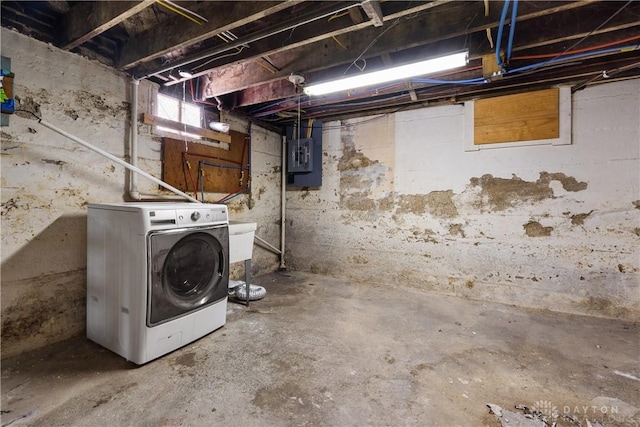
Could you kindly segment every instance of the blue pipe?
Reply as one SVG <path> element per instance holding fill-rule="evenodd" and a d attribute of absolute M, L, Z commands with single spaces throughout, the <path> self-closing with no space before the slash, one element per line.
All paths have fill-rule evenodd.
<path fill-rule="evenodd" d="M 442 84 L 458 84 L 465 85 L 480 84 L 485 82 L 484 77 L 480 77 L 471 79 L 463 80 L 455 80 L 451 81 L 447 80 L 432 79 L 426 78 L 416 78 L 412 79 L 412 82 L 419 83 Z"/>
<path fill-rule="evenodd" d="M 511 15 L 510 29 L 507 50 L 507 63 L 511 59 L 512 48 L 515 30 L 518 5 L 518 0 L 513 0 L 512 17 Z"/>
<path fill-rule="evenodd" d="M 536 63 L 510 70 L 509 73 L 514 73 L 528 70 L 533 69 L 549 64 L 553 64 L 557 63 L 586 57 L 595 55 L 600 54 L 610 53 L 618 51 L 625 51 L 636 50 L 640 49 L 640 44 L 634 45 L 604 49 L 565 56 L 555 58 L 545 61 Z"/>
<path fill-rule="evenodd" d="M 496 62 L 502 69 L 503 65 L 502 60 L 500 56 L 500 51 L 502 35 L 504 25 L 509 7 L 510 0 L 505 0 L 502 11 L 501 16 L 499 23 L 497 39 L 496 44 Z"/>

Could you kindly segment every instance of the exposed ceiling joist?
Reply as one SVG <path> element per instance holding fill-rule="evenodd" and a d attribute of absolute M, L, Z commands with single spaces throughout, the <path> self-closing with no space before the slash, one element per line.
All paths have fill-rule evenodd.
<path fill-rule="evenodd" d="M 252 49 L 246 52 L 241 52 L 237 55 L 222 58 L 223 64 L 218 61 L 213 62 L 210 66 L 194 75 L 199 76 L 207 74 L 209 70 L 225 64 L 236 64 L 246 61 L 253 61 L 259 57 L 256 52 L 269 56 L 310 44 L 361 30 L 368 27 L 373 27 L 371 21 L 367 21 L 357 24 L 346 24 L 342 21 L 327 19 L 322 19 L 359 5 L 354 2 L 341 2 L 336 4 L 331 3 L 323 8 L 315 9 L 312 13 L 296 18 L 300 21 L 308 24 L 298 28 L 296 21 L 284 22 L 274 29 L 269 37 L 263 32 L 242 38 L 234 43 L 206 52 L 203 56 L 212 57 L 244 44 L 252 44 Z M 395 20 L 422 12 L 436 6 L 452 2 L 454 0 L 437 0 L 432 2 L 405 9 L 385 17 L 385 20 Z M 272 37 L 292 28 L 296 28 L 293 34 L 277 37 Z M 189 62 L 196 63 L 196 58 L 186 58 L 183 62 Z M 180 83 L 180 79 L 167 83 L 171 85 Z M 350 55 L 353 55 L 353 51 L 349 50 Z"/>
<path fill-rule="evenodd" d="M 210 9 L 220 7 L 209 2 L 198 3 L 198 7 L 192 7 L 194 12 L 211 16 L 208 22 L 199 25 L 188 25 L 181 21 L 173 21 L 154 27 L 128 40 L 122 47 L 117 66 L 122 69 L 129 69 L 146 62 L 154 60 L 168 53 L 188 47 L 223 33 L 259 20 L 301 3 L 303 0 L 288 0 L 283 2 L 226 2 L 222 14 L 217 9 L 213 15 Z"/>
<path fill-rule="evenodd" d="M 424 14 L 405 20 L 400 24 L 383 29 L 371 27 L 358 31 L 353 31 L 348 34 L 341 33 L 341 43 L 348 46 L 348 50 L 341 49 L 333 40 L 323 41 L 307 45 L 301 45 L 295 49 L 278 55 L 274 53 L 271 59 L 280 67 L 280 72 L 268 74 L 261 70 L 248 64 L 219 68 L 211 72 L 210 81 L 215 82 L 208 88 L 207 96 L 216 96 L 247 88 L 260 83 L 286 77 L 293 72 L 308 74 L 326 68 L 328 57 L 334 65 L 349 64 L 368 48 L 365 57 L 372 57 L 397 51 L 397 46 L 402 45 L 405 49 L 427 44 L 436 56 L 439 50 L 433 43 L 483 31 L 487 28 L 492 29 L 498 27 L 500 16 L 500 9 L 494 8 L 488 17 L 483 16 L 483 3 L 459 4 L 455 2 Z M 548 15 L 570 11 L 586 2 L 575 2 L 552 7 L 545 10 Z M 520 19 L 524 21 L 538 17 L 542 11 L 526 9 Z M 464 46 L 464 39 L 455 50 L 461 50 Z M 459 22 L 466 22 L 468 27 L 462 27 Z M 474 51 L 473 54 L 480 56 L 483 52 Z M 563 27 L 559 26 L 554 31 L 562 31 Z M 371 41 L 377 38 L 376 43 L 371 46 Z M 385 37 L 379 37 L 383 31 Z M 419 33 L 419 40 L 414 36 Z"/>
<path fill-rule="evenodd" d="M 80 4 L 70 9 L 64 16 L 64 30 L 63 35 L 62 48 L 66 50 L 70 50 L 80 45 L 124 21 L 137 13 L 153 4 L 156 0 L 141 0 L 143 1 L 94 2 L 89 2 L 84 4 Z"/>
<path fill-rule="evenodd" d="M 302 118 L 340 117 L 410 108 L 477 96 L 481 97 L 562 83 L 573 84 L 579 88 L 609 80 L 640 76 L 640 2 L 624 0 L 498 0 L 494 1 L 462 0 L 383 1 L 377 0 L 320 1 L 304 0 L 272 1 L 159 1 L 155 4 L 151 1 L 33 1 L 1 0 L 2 26 L 83 55 L 123 71 L 136 78 L 147 78 L 159 84 L 161 92 L 188 95 L 187 87 L 194 87 L 194 100 L 201 100 L 202 93 L 221 100 L 225 108 L 276 124 L 287 123 L 297 118 L 296 99 L 303 102 Z M 468 50 L 470 62 L 468 66 L 427 79 L 419 77 L 326 97 L 309 97 L 289 81 L 290 74 L 301 75 L 311 84 L 460 51 Z M 501 79 L 494 79 L 494 72 L 483 76 L 481 58 L 495 58 L 496 50 L 512 44 L 511 55 L 503 65 L 495 64 Z M 171 70 L 184 67 L 195 71 L 196 79 L 192 81 L 171 77 Z M 515 24 L 509 11 L 518 3 Z M 502 27 L 502 38 L 498 38 L 497 27 Z"/>
<path fill-rule="evenodd" d="M 375 27 L 381 27 L 384 23 L 383 14 L 381 8 L 379 0 L 364 0 L 361 4 L 361 6 L 365 12 L 372 22 Z"/>

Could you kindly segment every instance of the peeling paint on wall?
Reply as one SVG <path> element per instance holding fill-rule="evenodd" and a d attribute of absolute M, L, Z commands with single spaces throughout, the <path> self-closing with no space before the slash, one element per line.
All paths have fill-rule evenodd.
<path fill-rule="evenodd" d="M 546 227 L 542 226 L 539 222 L 535 221 L 531 221 L 523 225 L 526 235 L 530 237 L 543 237 L 550 236 L 552 231 L 553 231 L 553 227 Z"/>
<path fill-rule="evenodd" d="M 551 181 L 559 181 L 566 191 L 584 191 L 587 187 L 587 182 L 579 182 L 573 177 L 569 177 L 562 173 L 556 173 L 540 172 L 540 178 L 534 182 L 523 180 L 514 174 L 511 179 L 497 178 L 490 174 L 486 174 L 479 178 L 471 178 L 470 183 L 472 187 L 481 187 L 481 198 L 477 202 L 476 206 L 481 207 L 486 204 L 494 211 L 501 211 L 515 206 L 521 203 L 532 203 L 555 198 L 553 190 L 550 186 Z"/>
<path fill-rule="evenodd" d="M 554 180 L 560 182 L 562 186 L 565 191 L 573 192 L 582 191 L 587 189 L 587 183 L 578 181 L 573 177 L 567 176 L 563 173 L 553 173 L 541 172 L 538 182 L 547 183 L 547 185 Z"/>
<path fill-rule="evenodd" d="M 442 218 L 452 218 L 458 216 L 458 211 L 454 202 L 453 201 L 453 190 L 446 190 L 444 191 L 433 191 L 427 194 L 427 205 L 430 214 Z"/>
<path fill-rule="evenodd" d="M 528 182 L 521 179 L 514 175 L 511 179 L 497 178 L 490 174 L 486 174 L 479 178 L 471 178 L 470 182 L 473 187 L 477 186 L 481 187 L 481 194 L 482 198 L 476 203 L 479 208 L 486 202 L 493 210 L 498 211 L 504 210 L 522 202 L 540 201 L 549 198 L 553 198 L 553 192 L 548 183 L 534 182 Z"/>
<path fill-rule="evenodd" d="M 466 237 L 465 234 L 463 227 L 463 224 L 451 224 L 449 227 L 449 234 L 453 236 L 457 236 Z"/>
<path fill-rule="evenodd" d="M 585 221 L 593 212 L 593 210 L 587 213 L 575 214 L 570 217 L 572 225 L 583 225 Z"/>
<path fill-rule="evenodd" d="M 427 195 L 417 195 L 413 194 L 411 195 L 400 195 L 398 199 L 396 212 L 399 214 L 410 213 L 416 214 L 418 215 L 426 213 L 427 199 Z"/>
<path fill-rule="evenodd" d="M 313 198 L 290 193 L 287 217 L 295 220 L 295 231 L 288 234 L 288 263 L 296 269 L 340 276 L 359 281 L 406 286 L 454 295 L 568 312 L 640 319 L 640 297 L 638 290 L 640 262 L 637 185 L 640 175 L 634 154 L 640 136 L 640 79 L 588 88 L 574 95 L 573 146 L 535 146 L 463 152 L 463 108 L 448 106 L 396 113 L 378 121 L 394 129 L 393 134 L 381 126 L 364 129 L 357 124 L 366 118 L 334 124 L 324 134 L 326 186 L 313 192 Z M 367 264 L 354 261 L 354 253 L 367 259 Z"/>
<path fill-rule="evenodd" d="M 343 154 L 338 164 L 338 171 L 355 170 L 367 167 L 378 163 L 377 161 L 373 161 L 365 156 L 361 153 L 356 151 L 355 147 L 352 145 L 346 145 L 344 149 Z"/>

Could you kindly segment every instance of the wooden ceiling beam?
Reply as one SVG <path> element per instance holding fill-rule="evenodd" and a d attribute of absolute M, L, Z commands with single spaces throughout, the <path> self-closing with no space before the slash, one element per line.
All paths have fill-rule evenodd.
<path fill-rule="evenodd" d="M 310 76 L 309 73 L 348 64 L 368 47 L 365 57 L 372 57 L 395 52 L 404 49 L 420 46 L 427 46 L 434 57 L 440 53 L 444 54 L 448 50 L 438 48 L 438 43 L 449 39 L 475 37 L 484 37 L 485 28 L 494 28 L 498 26 L 500 10 L 496 8 L 488 18 L 484 18 L 484 5 L 479 2 L 474 2 L 461 4 L 456 2 L 449 7 L 435 9 L 426 14 L 413 19 L 409 19 L 389 29 L 370 47 L 371 40 L 380 35 L 381 29 L 370 27 L 363 30 L 344 35 L 339 39 L 349 50 L 345 50 L 332 40 L 323 41 L 277 54 L 270 57 L 280 70 L 278 73 L 266 73 L 253 65 L 245 63 L 228 67 L 224 67 L 208 72 L 211 83 L 207 96 L 221 95 L 286 77 L 293 72 L 306 74 L 307 81 L 322 79 L 321 75 Z M 553 7 L 546 10 L 548 14 L 567 13 L 588 3 L 584 2 L 565 3 L 559 6 L 552 2 Z M 545 16 L 543 10 L 523 8 L 523 14 L 518 18 L 524 22 Z M 461 39 L 457 48 L 454 43 L 446 46 L 447 49 L 460 49 L 465 43 Z M 482 52 L 472 51 L 473 56 L 488 52 L 488 45 Z M 343 68 L 334 75 L 345 73 Z M 416 34 L 421 34 L 420 38 L 416 40 Z M 555 31 L 563 31 L 561 26 Z M 325 79 L 336 77 L 327 75 Z M 520 38 L 519 43 L 525 42 Z"/>
<path fill-rule="evenodd" d="M 371 21 L 365 21 L 359 24 L 350 24 L 345 25 L 343 21 L 327 19 L 321 19 L 335 13 L 330 10 L 339 11 L 345 8 L 358 6 L 357 2 L 324 2 L 322 8 L 317 8 L 310 14 L 298 17 L 289 22 L 284 22 L 276 28 L 271 28 L 255 34 L 249 35 L 225 46 L 203 53 L 198 54 L 198 58 L 206 56 L 215 60 L 215 56 L 227 51 L 232 47 L 250 43 L 251 49 L 229 57 L 224 57 L 219 61 L 214 62 L 207 69 L 197 72 L 195 76 L 206 75 L 209 69 L 220 67 L 222 60 L 224 64 L 237 64 L 247 61 L 252 61 L 261 56 L 275 54 L 342 35 L 355 32 L 373 25 Z M 384 17 L 385 21 L 394 20 L 418 13 L 447 3 L 454 2 L 454 0 L 434 0 L 411 8 L 402 10 Z M 199 68 L 197 64 L 198 59 L 192 58 L 186 58 L 180 62 L 192 61 L 194 68 Z M 182 81 L 178 80 L 168 84 L 177 84 Z M 290 33 L 286 29 L 296 29 Z M 206 63 L 212 61 L 207 58 Z M 305 25 L 300 24 L 309 22 Z"/>
<path fill-rule="evenodd" d="M 173 51 L 179 50 L 213 37 L 225 31 L 229 31 L 259 20 L 301 3 L 304 0 L 289 0 L 281 2 L 272 1 L 268 2 L 229 1 L 231 2 L 205 2 L 199 3 L 198 8 L 193 11 L 208 18 L 208 22 L 198 25 L 185 25 L 184 20 L 174 19 L 162 25 L 154 27 L 130 39 L 123 45 L 117 63 L 119 69 L 129 69 L 158 58 Z M 224 11 L 211 9 L 224 7 Z"/>
<path fill-rule="evenodd" d="M 140 1 L 120 1 L 112 2 L 108 1 L 80 3 L 73 7 L 63 16 L 64 28 L 62 39 L 60 44 L 64 50 L 70 50 L 80 45 L 115 26 L 153 4 L 156 0 L 144 0 Z"/>

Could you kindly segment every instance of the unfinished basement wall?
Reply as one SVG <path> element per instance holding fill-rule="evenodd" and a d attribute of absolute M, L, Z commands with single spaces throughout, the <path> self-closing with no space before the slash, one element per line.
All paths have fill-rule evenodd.
<path fill-rule="evenodd" d="M 463 139 L 464 106 L 444 106 L 325 124 L 323 135 L 323 186 L 319 189 L 287 192 L 287 261 L 290 268 L 401 288 L 412 287 L 462 297 L 573 313 L 631 319 L 640 319 L 640 79 L 588 87 L 572 96 L 573 144 L 565 146 L 539 145 L 464 152 Z"/>
<path fill-rule="evenodd" d="M 27 114 L 18 113 L 11 115 L 9 126 L 1 128 L 1 251 L 2 261 L 1 280 L 2 358 L 84 333 L 85 328 L 87 203 L 119 203 L 125 201 L 126 173 L 124 168 L 39 124 Z M 37 106 L 43 119 L 88 142 L 126 160 L 129 145 L 131 80 L 126 76 L 94 61 L 67 52 L 2 28 L 2 55 L 11 58 L 15 81 L 15 95 L 21 99 L 22 108 L 32 109 Z M 253 125 L 252 132 L 253 185 L 260 192 L 235 198 L 229 207 L 231 219 L 258 221 L 258 235 L 277 245 L 281 231 L 273 224 L 280 214 L 280 136 Z M 160 139 L 149 132 L 147 126 L 139 125 L 139 167 L 157 178 L 161 176 Z M 258 248 L 254 251 L 253 274 L 274 271 L 280 263 L 277 256 Z M 141 81 L 139 91 L 139 112 L 148 112 L 152 85 Z M 139 176 L 138 187 L 141 193 L 158 194 L 158 186 Z M 234 119 L 232 129 L 246 132 L 247 122 Z M 222 195 L 209 195 L 214 201 Z"/>

